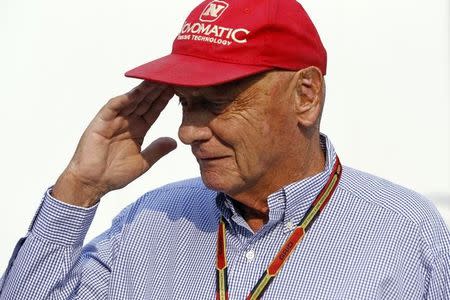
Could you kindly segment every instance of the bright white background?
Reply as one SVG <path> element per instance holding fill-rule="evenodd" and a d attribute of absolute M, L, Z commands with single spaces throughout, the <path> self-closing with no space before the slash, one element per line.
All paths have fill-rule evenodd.
<path fill-rule="evenodd" d="M 131 89 L 139 80 L 123 78 L 124 71 L 170 52 L 172 42 L 188 13 L 200 1 L 86 0 L 70 1 L 48 0 L 37 1 L 1 0 L 0 5 L 0 68 L 1 115 L 0 180 L 1 193 L 0 210 L 0 269 L 4 270 L 17 239 L 24 235 L 45 190 L 52 185 L 69 160 L 81 133 L 98 109 L 111 97 Z M 322 130 L 330 136 L 344 164 L 379 175 L 425 194 L 435 201 L 445 218 L 450 221 L 449 157 L 449 0 L 420 1 L 416 0 L 340 0 L 304 0 L 303 4 L 316 24 L 329 54 L 327 82 L 328 92 Z M 198 175 L 198 168 L 188 148 L 180 143 L 179 148 L 166 159 L 162 160 L 148 173 L 121 191 L 113 192 L 103 199 L 88 237 L 90 239 L 108 227 L 113 216 L 147 190 L 168 182 Z M 174 99 L 152 130 L 149 139 L 164 135 L 175 137 L 180 119 L 180 109 Z"/>

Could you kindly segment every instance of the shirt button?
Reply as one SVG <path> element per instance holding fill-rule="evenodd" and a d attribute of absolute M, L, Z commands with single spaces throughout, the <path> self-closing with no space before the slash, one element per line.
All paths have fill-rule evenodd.
<path fill-rule="evenodd" d="M 292 221 L 288 221 L 286 224 L 287 229 L 292 230 L 294 227 L 294 225 Z"/>
<path fill-rule="evenodd" d="M 250 262 L 254 259 L 255 255 L 255 254 L 254 250 L 249 250 L 245 255 L 248 261 L 249 262 Z"/>

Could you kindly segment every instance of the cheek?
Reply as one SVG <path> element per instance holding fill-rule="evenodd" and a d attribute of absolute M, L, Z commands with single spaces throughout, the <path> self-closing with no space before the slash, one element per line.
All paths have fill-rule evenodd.
<path fill-rule="evenodd" d="M 264 140 L 271 136 L 271 126 L 262 118 L 257 119 L 255 118 L 248 118 L 240 117 L 242 118 L 224 121 L 216 131 L 217 136 L 227 145 L 237 152 L 243 152 L 246 154 L 251 156 L 255 150 L 261 147 L 267 142 Z"/>
<path fill-rule="evenodd" d="M 246 162 L 251 170 L 263 172 L 273 167 L 278 161 L 284 157 L 289 147 L 291 148 L 296 128 L 295 122 L 289 121 L 284 114 L 277 115 L 266 114 L 265 116 L 255 121 L 252 126 L 242 130 L 242 134 L 243 138 L 241 138 L 242 143 L 236 146 L 236 152 L 241 163 Z"/>
<path fill-rule="evenodd" d="M 259 173 L 261 169 L 265 169 L 267 157 L 271 151 L 271 147 L 273 147 L 276 142 L 276 138 L 274 136 L 270 126 L 266 122 L 262 121 L 255 126 L 251 126 L 243 127 L 235 133 L 235 136 L 229 138 L 235 138 L 232 145 L 235 155 L 236 163 L 242 174 Z"/>
<path fill-rule="evenodd" d="M 215 134 L 222 144 L 229 148 L 234 152 L 237 168 L 244 173 L 248 173 L 263 164 L 266 159 L 265 157 L 272 146 L 276 143 L 277 135 L 281 134 L 280 130 L 276 128 L 271 120 L 271 115 L 262 108 L 256 109 L 251 109 L 241 112 L 226 113 L 217 118 L 210 124 Z"/>

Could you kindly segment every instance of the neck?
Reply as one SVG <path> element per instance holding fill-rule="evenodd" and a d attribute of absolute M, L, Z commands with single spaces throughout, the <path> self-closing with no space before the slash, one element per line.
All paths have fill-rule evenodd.
<path fill-rule="evenodd" d="M 267 222 L 269 218 L 269 209 L 267 199 L 269 195 L 277 191 L 283 187 L 291 183 L 314 175 L 323 171 L 325 163 L 325 156 L 320 146 L 318 142 L 306 152 L 310 155 L 303 156 L 303 159 L 297 159 L 289 160 L 287 165 L 281 165 L 279 173 L 271 176 L 270 181 L 262 184 L 264 189 L 249 191 L 236 195 L 232 195 L 234 204 L 237 210 L 245 220 L 251 229 L 255 232 L 259 231 Z M 293 170 L 292 166 L 297 166 Z"/>
<path fill-rule="evenodd" d="M 261 201 L 260 204 L 263 204 L 259 207 L 251 207 L 235 199 L 233 202 L 235 208 L 238 212 L 245 220 L 251 229 L 255 232 L 259 231 L 268 220 L 269 210 L 267 199 L 265 202 Z"/>

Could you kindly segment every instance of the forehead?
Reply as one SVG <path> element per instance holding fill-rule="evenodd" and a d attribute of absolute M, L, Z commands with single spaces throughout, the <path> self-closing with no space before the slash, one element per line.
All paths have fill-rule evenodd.
<path fill-rule="evenodd" d="M 175 93 L 180 96 L 187 97 L 214 97 L 212 98 L 221 97 L 234 97 L 251 87 L 257 85 L 264 86 L 267 72 L 257 74 L 253 75 L 240 79 L 228 82 L 223 84 L 204 87 L 196 87 L 174 86 Z"/>

